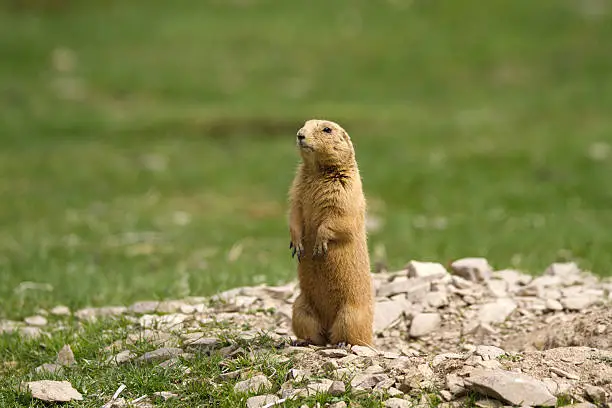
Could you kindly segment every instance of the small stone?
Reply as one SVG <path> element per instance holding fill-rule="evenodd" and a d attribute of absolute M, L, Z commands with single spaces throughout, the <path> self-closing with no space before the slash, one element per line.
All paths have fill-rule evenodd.
<path fill-rule="evenodd" d="M 234 392 L 238 393 L 265 392 L 272 388 L 272 384 L 265 375 L 257 375 L 249 379 L 236 383 L 234 387 Z"/>
<path fill-rule="evenodd" d="M 138 356 L 133 352 L 129 350 L 124 350 L 113 356 L 110 356 L 106 361 L 106 363 L 115 365 L 119 365 L 127 362 L 132 360 Z"/>
<path fill-rule="evenodd" d="M 298 369 L 290 369 L 287 374 L 286 377 L 287 380 L 295 380 L 296 382 L 300 382 L 304 380 L 304 378 L 309 374 L 306 371 Z M 336 362 L 334 361 L 330 361 L 334 363 Z"/>
<path fill-rule="evenodd" d="M 60 365 L 65 366 L 71 366 L 77 363 L 76 362 L 76 361 L 72 350 L 70 346 L 70 345 L 67 344 L 62 347 L 58 353 L 56 362 Z"/>
<path fill-rule="evenodd" d="M 483 400 L 480 400 L 475 403 L 476 407 L 481 408 L 501 408 L 504 406 L 502 402 L 496 400 L 492 400 L 487 399 Z"/>
<path fill-rule="evenodd" d="M 42 330 L 38 327 L 32 326 L 29 326 L 25 327 L 21 327 L 19 330 L 19 335 L 27 339 L 35 339 L 39 337 L 43 334 Z"/>
<path fill-rule="evenodd" d="M 387 301 L 380 301 L 375 303 L 374 326 L 374 331 L 378 333 L 389 327 L 399 319 L 405 311 L 410 310 L 411 306 L 410 302 L 404 298 L 405 299 L 399 299 Z"/>
<path fill-rule="evenodd" d="M 587 402 L 581 402 L 583 403 L 578 403 L 566 405 L 562 406 L 565 408 L 598 408 L 598 406 L 594 404 Z M 608 404 L 608 408 L 610 405 L 611 404 Z"/>
<path fill-rule="evenodd" d="M 121 397 L 114 400 L 112 400 L 103 405 L 101 408 L 124 408 L 128 407 L 128 403 L 127 402 L 124 398 Z"/>
<path fill-rule="evenodd" d="M 337 361 L 335 360 L 327 360 L 327 361 L 323 363 L 321 367 L 324 371 L 329 372 L 337 370 L 339 367 L 339 365 Z"/>
<path fill-rule="evenodd" d="M 391 397 L 398 397 L 404 395 L 404 393 L 396 388 L 395 387 L 391 387 L 387 390 L 387 394 Z"/>
<path fill-rule="evenodd" d="M 45 363 L 40 366 L 36 367 L 35 372 L 39 374 L 49 373 L 50 374 L 60 374 L 63 372 L 63 368 L 61 365 L 52 363 Z"/>
<path fill-rule="evenodd" d="M 378 356 L 378 352 L 369 347 L 357 345 L 355 345 L 351 347 L 351 351 L 354 353 L 359 356 L 366 357 L 374 357 Z"/>
<path fill-rule="evenodd" d="M 412 260 L 408 263 L 407 267 L 407 271 L 408 277 L 415 278 L 424 278 L 439 279 L 443 278 L 448 275 L 448 271 L 444 267 L 442 264 L 433 262 L 421 262 Z"/>
<path fill-rule="evenodd" d="M 457 353 L 444 353 L 437 355 L 433 358 L 432 362 L 432 366 L 435 367 L 439 366 L 442 362 L 447 360 L 450 359 L 458 360 L 462 359 L 466 359 L 467 356 L 463 354 Z"/>
<path fill-rule="evenodd" d="M 377 364 L 375 364 L 368 367 L 364 370 L 364 373 L 369 374 L 377 374 L 384 373 L 385 371 L 383 367 Z"/>
<path fill-rule="evenodd" d="M 449 303 L 447 294 L 443 292 L 439 291 L 429 292 L 425 297 L 424 300 L 430 307 L 435 308 L 440 308 L 448 305 Z"/>
<path fill-rule="evenodd" d="M 348 356 L 348 352 L 346 350 L 342 349 L 322 349 L 317 352 L 321 355 L 321 356 L 329 358 L 340 358 Z"/>
<path fill-rule="evenodd" d="M 327 393 L 333 381 L 328 379 L 322 379 L 317 382 L 310 383 L 306 387 L 306 396 L 312 396 Z"/>
<path fill-rule="evenodd" d="M 574 296 L 561 299 L 561 303 L 565 309 L 572 311 L 580 311 L 589 307 L 594 303 L 594 299 L 589 296 Z"/>
<path fill-rule="evenodd" d="M 24 322 L 30 326 L 35 326 L 39 327 L 47 325 L 47 320 L 45 317 L 38 315 L 34 315 L 36 316 L 25 317 Z"/>
<path fill-rule="evenodd" d="M 408 401 L 400 398 L 398 398 L 392 397 L 394 398 L 390 398 L 383 402 L 383 406 L 389 408 L 411 408 L 412 404 Z"/>
<path fill-rule="evenodd" d="M 346 392 L 346 388 L 344 382 L 340 381 L 333 381 L 329 388 L 327 392 L 331 395 L 334 396 L 339 396 L 345 393 Z"/>
<path fill-rule="evenodd" d="M 367 389 L 372 388 L 380 382 L 385 380 L 389 378 L 386 374 L 357 374 L 351 382 L 351 386 L 355 388 L 355 387 Z"/>
<path fill-rule="evenodd" d="M 584 390 L 586 395 L 592 402 L 597 403 L 601 403 L 605 402 L 606 398 L 606 394 L 605 390 L 601 387 L 592 385 L 585 385 Z"/>
<path fill-rule="evenodd" d="M 485 258 L 471 257 L 473 258 L 465 258 L 457 260 L 451 263 L 451 269 L 453 273 L 473 282 L 490 280 L 492 272 L 492 268 Z"/>
<path fill-rule="evenodd" d="M 562 263 L 554 263 L 548 266 L 544 273 L 546 275 L 558 276 L 564 278 L 574 275 L 580 275 L 580 270 L 578 266 L 575 262 L 566 262 Z"/>
<path fill-rule="evenodd" d="M 162 362 L 171 358 L 176 357 L 183 354 L 183 350 L 179 348 L 166 348 L 164 347 L 144 354 L 135 361 L 142 362 Z"/>
<path fill-rule="evenodd" d="M 196 346 L 203 349 L 212 349 L 220 345 L 219 339 L 214 337 L 205 337 L 200 333 L 190 333 L 190 335 L 184 340 L 184 344 L 190 346 Z"/>
<path fill-rule="evenodd" d="M 545 306 L 547 310 L 556 311 L 561 311 L 563 310 L 563 306 L 558 300 L 552 299 L 547 299 L 545 305 Z"/>
<path fill-rule="evenodd" d="M 501 323 L 505 321 L 508 316 L 517 308 L 517 304 L 512 300 L 508 298 L 500 298 L 493 302 L 485 304 L 481 307 L 479 313 L 478 318 L 481 323 Z"/>
<path fill-rule="evenodd" d="M 453 396 L 459 396 L 465 393 L 465 387 L 464 380 L 456 374 L 452 373 L 446 375 L 446 388 L 450 391 Z"/>
<path fill-rule="evenodd" d="M 501 370 L 490 370 L 478 369 L 471 372 L 469 377 L 464 380 L 467 387 L 486 396 L 498 399 L 513 405 L 528 406 L 538 406 L 543 405 L 554 406 L 556 403 L 556 399 L 548 390 L 543 382 L 523 374 Z"/>
<path fill-rule="evenodd" d="M 57 316 L 69 316 L 71 313 L 70 309 L 67 306 L 59 305 L 50 310 L 50 314 Z"/>
<path fill-rule="evenodd" d="M 342 401 L 338 401 L 340 402 L 336 402 L 328 406 L 328 408 L 347 408 L 347 406 L 346 402 Z M 308 406 L 305 407 L 308 408 Z"/>
<path fill-rule="evenodd" d="M 573 380 L 579 380 L 580 378 L 578 375 L 571 373 L 556 367 L 551 367 L 550 370 L 553 373 L 563 378 L 565 378 Z"/>
<path fill-rule="evenodd" d="M 109 307 L 93 308 L 87 308 L 81 309 L 74 313 L 78 320 L 87 320 L 92 321 L 99 317 L 111 317 L 118 316 L 124 314 L 128 309 L 124 306 L 107 306 Z"/>
<path fill-rule="evenodd" d="M 129 313 L 136 314 L 149 314 L 157 312 L 159 307 L 160 303 L 159 301 L 141 301 L 133 304 L 127 309 Z"/>
<path fill-rule="evenodd" d="M 486 285 L 490 293 L 494 296 L 498 298 L 508 297 L 508 284 L 506 281 L 499 279 L 492 279 L 488 281 L 487 280 Z"/>
<path fill-rule="evenodd" d="M 413 319 L 410 328 L 410 337 L 421 337 L 426 335 L 430 333 L 438 328 L 441 322 L 441 316 L 437 313 L 418 313 Z"/>
<path fill-rule="evenodd" d="M 179 396 L 176 394 L 171 392 L 165 391 L 161 391 L 159 392 L 154 392 L 153 395 L 161 398 L 166 401 L 170 399 L 176 398 Z"/>
<path fill-rule="evenodd" d="M 275 403 L 279 400 L 278 396 L 270 394 L 265 394 L 267 395 L 254 396 L 247 399 L 246 404 L 247 408 L 261 408 L 269 404 Z"/>
<path fill-rule="evenodd" d="M 74 400 L 80 401 L 84 399 L 81 394 L 67 381 L 62 381 L 43 380 L 39 381 L 33 381 L 22 384 L 24 391 L 29 391 L 34 399 L 51 402 L 68 402 Z"/>
<path fill-rule="evenodd" d="M 480 345 L 476 347 L 475 353 L 483 358 L 483 360 L 493 360 L 505 354 L 504 350 L 500 348 L 495 346 L 490 346 Z"/>

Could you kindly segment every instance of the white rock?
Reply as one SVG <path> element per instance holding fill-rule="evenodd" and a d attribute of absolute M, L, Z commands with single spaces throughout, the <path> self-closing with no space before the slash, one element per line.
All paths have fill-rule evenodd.
<path fill-rule="evenodd" d="M 451 269 L 455 274 L 460 276 L 473 282 L 480 281 L 485 281 L 491 278 L 492 268 L 485 258 L 472 257 L 470 258 L 465 258 L 459 259 L 451 263 Z"/>
<path fill-rule="evenodd" d="M 410 337 L 421 337 L 425 335 L 430 333 L 438 328 L 441 322 L 441 316 L 437 313 L 418 313 L 413 319 L 410 328 Z"/>
<path fill-rule="evenodd" d="M 380 382 L 387 380 L 389 377 L 385 374 L 367 374 L 363 373 L 361 374 L 357 374 L 351 381 L 351 386 L 354 387 L 368 389 L 373 387 Z"/>
<path fill-rule="evenodd" d="M 443 278 L 448 275 L 448 271 L 446 269 L 442 264 L 433 262 L 421 262 L 412 260 L 408 263 L 407 268 L 408 277 L 417 278 L 425 278 L 438 279 Z"/>
<path fill-rule="evenodd" d="M 257 375 L 249 379 L 236 383 L 234 387 L 234 392 L 237 393 L 264 392 L 272 388 L 272 384 L 265 375 Z"/>
<path fill-rule="evenodd" d="M 544 273 L 546 275 L 558 276 L 564 278 L 572 276 L 579 276 L 581 271 L 577 264 L 574 262 L 565 262 L 561 263 L 554 263 L 548 266 Z"/>
<path fill-rule="evenodd" d="M 425 296 L 424 300 L 430 307 L 435 308 L 440 308 L 449 305 L 448 296 L 445 292 L 439 291 L 434 291 L 429 293 Z"/>
<path fill-rule="evenodd" d="M 71 345 L 66 344 L 60 350 L 57 355 L 57 358 L 56 363 L 61 365 L 64 366 L 71 366 L 77 363 L 76 362 L 76 361 L 72 350 L 70 346 Z"/>
<path fill-rule="evenodd" d="M 411 303 L 404 299 L 400 299 L 396 300 L 375 302 L 374 325 L 374 331 L 378 332 L 382 331 L 390 326 L 401 317 L 403 313 L 411 308 Z"/>
<path fill-rule="evenodd" d="M 57 316 L 67 316 L 71 314 L 70 310 L 67 306 L 59 305 L 50 310 L 50 314 Z"/>
<path fill-rule="evenodd" d="M 161 398 L 167 401 L 167 400 L 175 398 L 179 397 L 178 396 L 178 395 L 174 393 L 166 391 L 162 391 L 158 392 L 154 392 L 153 395 Z"/>
<path fill-rule="evenodd" d="M 496 370 L 476 369 L 470 373 L 470 376 L 464 380 L 467 387 L 472 390 L 493 398 L 499 399 L 506 403 L 518 406 L 555 406 L 556 402 L 556 398 L 549 392 L 545 384 L 541 381 L 523 374 L 501 370 Z"/>
<path fill-rule="evenodd" d="M 21 336 L 28 339 L 35 339 L 39 337 L 43 334 L 42 330 L 38 327 L 32 326 L 29 326 L 25 327 L 21 327 L 19 330 L 20 337 Z"/>
<path fill-rule="evenodd" d="M 545 306 L 547 310 L 555 311 L 559 311 L 563 310 L 563 305 L 557 300 L 551 299 L 547 299 L 549 300 L 546 300 Z"/>
<path fill-rule="evenodd" d="M 486 282 L 487 288 L 492 295 L 498 298 L 503 298 L 508 296 L 508 284 L 506 281 L 499 279 L 491 279 Z"/>
<path fill-rule="evenodd" d="M 383 406 L 389 408 L 408 408 L 412 407 L 412 404 L 408 401 L 404 399 L 393 397 L 395 398 L 390 398 L 383 402 Z"/>
<path fill-rule="evenodd" d="M 355 345 L 351 347 L 351 351 L 354 353 L 359 356 L 366 357 L 374 357 L 378 356 L 378 352 L 375 350 L 369 347 L 357 345 Z"/>
<path fill-rule="evenodd" d="M 499 298 L 494 302 L 485 304 L 480 308 L 478 320 L 482 323 L 501 323 L 505 321 L 508 316 L 517 308 L 517 304 L 512 300 L 508 298 Z"/>
<path fill-rule="evenodd" d="M 261 408 L 269 404 L 275 403 L 280 399 L 276 395 L 268 394 L 267 395 L 255 396 L 251 397 L 247 399 L 246 404 L 247 408 Z"/>
<path fill-rule="evenodd" d="M 136 314 L 149 314 L 157 312 L 160 305 L 160 301 L 141 301 L 133 304 L 128 308 L 128 312 Z"/>
<path fill-rule="evenodd" d="M 35 372 L 40 374 L 47 373 L 55 374 L 59 374 L 63 372 L 63 368 L 61 365 L 52 363 L 45 363 L 40 366 L 36 367 Z"/>
<path fill-rule="evenodd" d="M 23 383 L 23 389 L 30 392 L 33 398 L 45 401 L 54 402 L 68 402 L 74 400 L 80 401 L 83 400 L 82 395 L 67 381 L 62 381 L 42 380 L 40 381 L 35 381 Z"/>
<path fill-rule="evenodd" d="M 153 351 L 147 352 L 140 357 L 135 361 L 142 362 L 162 362 L 171 358 L 176 357 L 183 354 L 183 350 L 179 348 L 167 347 L 163 347 L 165 348 L 160 348 Z"/>
<path fill-rule="evenodd" d="M 489 360 L 494 360 L 501 356 L 505 354 L 504 350 L 500 348 L 495 346 L 480 345 L 476 347 L 475 354 L 482 357 L 484 361 Z"/>
<path fill-rule="evenodd" d="M 328 406 L 330 407 L 327 408 L 347 408 L 347 406 L 346 402 L 342 401 L 338 401 L 340 402 L 336 402 Z M 309 407 L 307 406 L 306 406 L 307 408 Z"/>
<path fill-rule="evenodd" d="M 566 298 L 561 299 L 561 303 L 564 308 L 568 310 L 576 311 L 580 311 L 585 309 L 595 303 L 595 299 L 587 295 L 582 296 L 574 296 Z"/>
<path fill-rule="evenodd" d="M 338 396 L 343 394 L 346 392 L 346 388 L 344 382 L 342 381 L 333 381 L 331 385 L 329 387 L 327 392 L 331 395 L 334 396 Z"/>
<path fill-rule="evenodd" d="M 322 349 L 317 352 L 321 355 L 328 358 L 340 358 L 348 356 L 348 352 L 346 350 L 342 349 Z"/>
<path fill-rule="evenodd" d="M 596 403 L 603 403 L 606 399 L 606 392 L 602 387 L 591 385 L 586 385 L 584 388 L 586 394 L 591 400 L 592 401 Z"/>
<path fill-rule="evenodd" d="M 45 317 L 38 315 L 34 315 L 36 316 L 30 316 L 25 318 L 24 321 L 27 324 L 31 326 L 36 326 L 38 327 L 47 325 L 47 320 Z"/>
<path fill-rule="evenodd" d="M 124 350 L 113 356 L 110 356 L 106 361 L 107 364 L 119 365 L 127 362 L 132 360 L 138 356 L 133 352 L 129 350 Z"/>

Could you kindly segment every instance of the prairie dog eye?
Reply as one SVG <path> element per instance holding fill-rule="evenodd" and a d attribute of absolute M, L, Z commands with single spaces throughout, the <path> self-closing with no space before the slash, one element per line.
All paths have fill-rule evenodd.
<path fill-rule="evenodd" d="M 323 129 L 323 133 L 324 132 L 329 134 L 330 133 L 332 133 L 332 129 L 329 127 L 324 127 Z"/>

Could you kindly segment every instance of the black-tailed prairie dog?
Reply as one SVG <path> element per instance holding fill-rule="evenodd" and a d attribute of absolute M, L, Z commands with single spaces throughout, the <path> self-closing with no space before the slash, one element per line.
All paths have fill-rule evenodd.
<path fill-rule="evenodd" d="M 313 119 L 307 121 L 297 134 L 297 145 L 302 159 L 290 189 L 289 199 L 290 205 L 289 224 L 292 256 L 297 255 L 300 293 L 293 305 L 292 328 L 299 341 L 319 345 L 333 344 L 372 345 L 373 328 L 373 296 L 365 224 L 366 204 L 352 142 L 347 132 L 338 124 L 330 121 Z"/>

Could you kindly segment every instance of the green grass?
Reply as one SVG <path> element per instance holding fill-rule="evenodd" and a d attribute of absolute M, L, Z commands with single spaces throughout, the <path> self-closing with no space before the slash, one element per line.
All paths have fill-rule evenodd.
<path fill-rule="evenodd" d="M 116 367 L 104 362 L 114 352 L 103 350 L 117 341 L 123 341 L 132 330 L 127 320 L 117 319 L 81 325 L 66 321 L 63 327 L 40 339 L 25 342 L 16 335 L 0 336 L 0 403 L 3 408 L 30 407 L 44 407 L 49 405 L 33 399 L 24 392 L 17 391 L 21 382 L 41 380 L 68 380 L 83 396 L 83 401 L 73 401 L 67 406 L 92 407 L 98 408 L 109 401 L 121 384 L 126 386 L 119 396 L 130 401 L 146 395 L 159 406 L 172 407 L 214 406 L 230 408 L 244 406 L 247 398 L 258 393 L 238 394 L 234 391 L 234 386 L 241 378 L 226 379 L 218 377 L 223 373 L 241 370 L 248 377 L 264 373 L 273 386 L 268 393 L 277 393 L 289 370 L 295 364 L 293 355 L 285 358 L 276 351 L 276 342 L 264 334 L 248 342 L 237 337 L 230 328 L 221 326 L 208 328 L 226 330 L 220 339 L 245 350 L 245 355 L 230 359 L 215 351 L 210 354 L 201 351 L 185 350 L 194 353 L 193 358 L 181 359 L 178 365 L 162 369 L 155 362 L 147 363 L 127 362 Z M 317 401 L 321 403 L 343 401 L 365 408 L 382 407 L 383 396 L 371 394 L 352 395 L 349 383 L 345 394 L 334 397 L 325 393 L 287 401 L 281 406 L 289 408 L 300 407 L 305 403 L 312 407 Z M 34 369 L 42 364 L 55 362 L 56 354 L 66 344 L 70 344 L 75 356 L 76 364 L 70 367 L 64 367 L 61 374 L 37 374 Z M 140 341 L 114 351 L 126 349 L 139 355 L 159 347 L 145 341 Z M 153 393 L 162 391 L 173 392 L 177 397 L 164 401 Z M 432 394 L 428 399 L 434 407 L 441 401 Z M 300 388 L 300 384 L 296 383 L 294 388 Z"/>
<path fill-rule="evenodd" d="M 371 213 L 384 221 L 381 229 L 370 234 L 370 249 L 384 247 L 389 268 L 399 268 L 412 258 L 445 262 L 462 256 L 486 256 L 498 268 L 514 266 L 536 273 L 555 260 L 572 259 L 602 275 L 611 275 L 612 184 L 606 179 L 612 172 L 610 155 L 595 161 L 589 153 L 595 143 L 612 144 L 612 61 L 608 41 L 612 34 L 612 14 L 586 16 L 579 1 L 434 2 L 430 1 L 312 2 L 305 5 L 276 1 L 186 1 L 138 0 L 111 2 L 72 2 L 64 9 L 49 11 L 28 7 L 18 11 L 4 6 L 0 14 L 0 261 L 0 317 L 16 318 L 62 303 L 72 308 L 128 303 L 136 300 L 209 294 L 240 285 L 283 282 L 296 276 L 288 247 L 286 194 L 297 160 L 293 135 L 307 117 L 324 117 L 342 122 L 354 139 Z M 62 71 L 62 57 L 51 58 L 55 49 L 70 49 L 76 59 L 73 68 Z M 50 284 L 49 290 L 23 289 L 23 281 Z"/>

